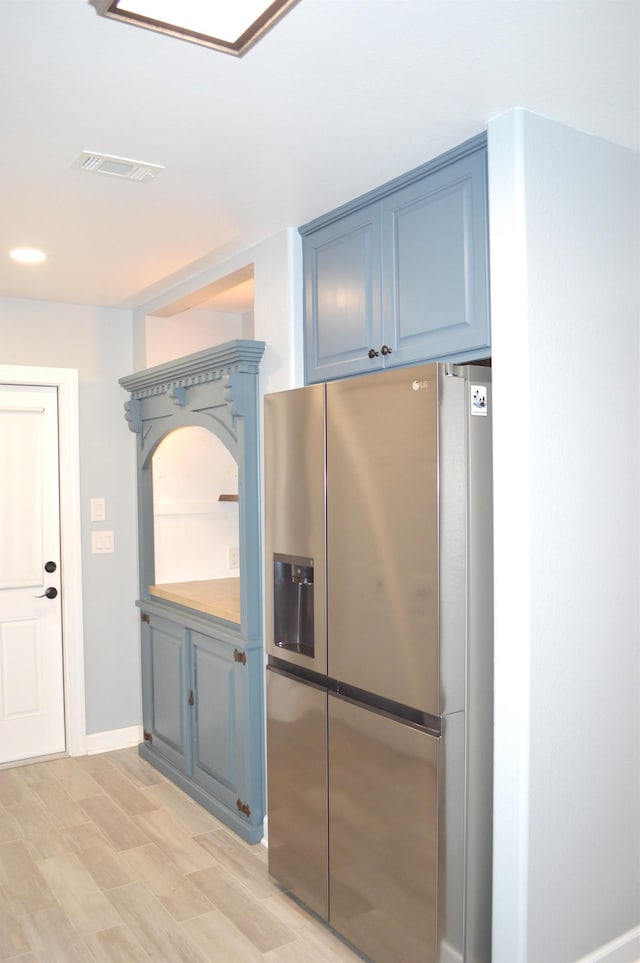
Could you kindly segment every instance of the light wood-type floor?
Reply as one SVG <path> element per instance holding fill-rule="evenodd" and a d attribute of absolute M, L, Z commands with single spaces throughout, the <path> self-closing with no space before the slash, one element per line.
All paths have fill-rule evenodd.
<path fill-rule="evenodd" d="M 316 919 L 305 912 L 268 876 L 265 847 L 248 845 L 139 758 L 135 748 L 85 757 L 63 758 L 0 771 L 0 959 L 30 963 L 238 963 L 336 963 L 361 959 Z"/>

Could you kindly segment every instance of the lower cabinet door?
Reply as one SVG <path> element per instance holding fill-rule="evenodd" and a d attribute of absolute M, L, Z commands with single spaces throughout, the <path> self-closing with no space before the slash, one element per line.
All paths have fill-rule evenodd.
<path fill-rule="evenodd" d="M 191 631 L 191 670 L 194 694 L 192 744 L 192 780 L 250 826 L 262 827 L 263 817 L 263 757 L 259 749 L 262 742 L 262 688 L 257 669 L 262 667 L 261 650 L 240 652 L 229 644 L 195 631 Z"/>
<path fill-rule="evenodd" d="M 269 824 L 269 872 L 294 895 L 324 919 L 328 919 L 328 891 L 326 740 L 326 717 L 327 695 L 324 690 L 268 669 L 267 677 L 267 753 Z"/>
<path fill-rule="evenodd" d="M 162 618 L 151 616 L 148 623 L 143 627 L 142 638 L 143 722 L 146 739 L 158 753 L 179 770 L 186 771 L 189 763 L 189 744 L 188 693 L 187 684 L 189 672 L 185 629 L 179 625 Z"/>
<path fill-rule="evenodd" d="M 438 740 L 428 734 L 329 694 L 328 720 L 329 760 L 329 809 L 330 925 L 377 963 L 435 963 L 437 952 L 436 870 L 438 853 L 437 778 Z"/>
<path fill-rule="evenodd" d="M 193 743 L 193 775 L 194 781 L 210 790 L 227 805 L 235 807 L 238 796 L 238 735 L 235 724 L 238 702 L 242 700 L 242 693 L 236 690 L 241 682 L 234 671 L 234 661 L 229 646 L 196 632 L 191 632 L 191 657 L 194 686 Z"/>

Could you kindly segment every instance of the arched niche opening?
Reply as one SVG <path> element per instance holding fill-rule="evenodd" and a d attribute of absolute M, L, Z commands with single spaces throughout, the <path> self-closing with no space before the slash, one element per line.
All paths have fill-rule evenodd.
<path fill-rule="evenodd" d="M 193 425 L 176 428 L 166 434 L 154 449 L 147 470 L 151 472 L 153 512 L 153 583 L 150 587 L 150 595 L 178 603 L 236 624 L 241 621 L 241 599 L 238 465 L 234 456 L 219 437 L 207 428 Z"/>
<path fill-rule="evenodd" d="M 261 644 L 261 580 L 258 448 L 258 369 L 265 343 L 237 339 L 119 379 L 131 397 L 125 404 L 125 417 L 137 439 L 140 594 L 139 605 L 145 616 L 152 612 L 167 618 L 194 619 L 184 610 L 190 610 L 202 619 L 213 619 L 234 644 Z M 204 566 L 201 549 L 204 528 L 194 516 L 208 514 L 207 527 L 216 515 L 221 533 L 216 550 Z M 185 595 L 185 582 L 210 582 L 209 593 L 234 585 L 233 602 L 226 596 L 209 605 L 206 598 Z M 154 496 L 153 468 L 156 451 L 159 456 Z M 183 583 L 178 595 L 171 594 L 171 583 Z M 160 529 L 173 529 L 172 540 L 166 540 Z M 179 503 L 190 503 L 188 511 L 180 509 Z M 155 539 L 161 539 L 156 554 Z M 200 560 L 188 561 L 191 554 Z"/>

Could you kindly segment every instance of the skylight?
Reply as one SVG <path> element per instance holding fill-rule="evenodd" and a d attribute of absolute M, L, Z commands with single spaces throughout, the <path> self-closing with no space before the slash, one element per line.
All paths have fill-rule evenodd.
<path fill-rule="evenodd" d="M 267 4 L 262 0 L 89 0 L 100 15 L 201 44 L 239 57 L 282 17 L 299 0 L 280 0 Z"/>

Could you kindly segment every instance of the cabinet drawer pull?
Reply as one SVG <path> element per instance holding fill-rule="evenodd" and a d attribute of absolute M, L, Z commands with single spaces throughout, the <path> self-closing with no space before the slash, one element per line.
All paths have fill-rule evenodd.
<path fill-rule="evenodd" d="M 379 355 L 379 352 L 374 349 L 375 348 L 370 348 L 368 352 L 368 358 L 373 359 Z"/>
<path fill-rule="evenodd" d="M 382 345 L 381 350 L 381 354 L 384 356 L 388 355 L 392 353 L 392 349 L 386 345 Z"/>

